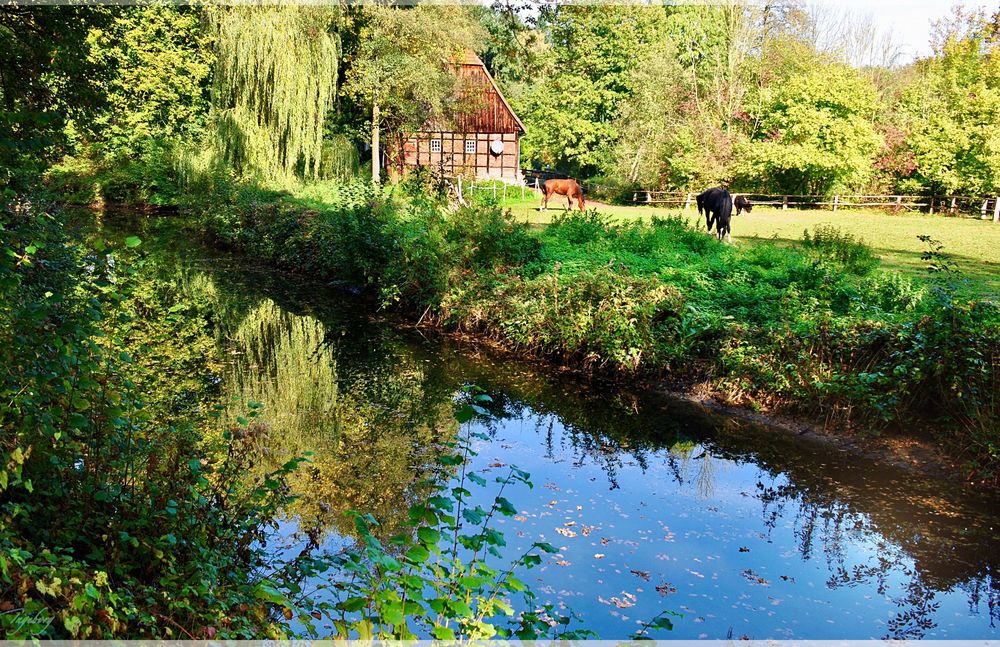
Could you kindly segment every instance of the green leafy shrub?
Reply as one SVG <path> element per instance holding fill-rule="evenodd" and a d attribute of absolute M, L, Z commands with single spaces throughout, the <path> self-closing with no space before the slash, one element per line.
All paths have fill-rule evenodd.
<path fill-rule="evenodd" d="M 869 246 L 852 235 L 842 231 L 834 226 L 821 224 L 816 226 L 811 234 L 808 230 L 803 233 L 803 246 L 819 258 L 835 261 L 852 273 L 859 275 L 868 274 L 876 268 L 879 262 L 878 258 Z"/>
<path fill-rule="evenodd" d="M 445 238 L 460 267 L 473 269 L 490 270 L 522 266 L 536 262 L 540 257 L 541 244 L 524 226 L 514 222 L 509 212 L 497 206 L 481 208 L 462 207 L 449 216 L 446 222 Z"/>
<path fill-rule="evenodd" d="M 555 354 L 577 361 L 586 366 L 636 371 L 644 361 L 654 362 L 658 353 L 659 335 L 664 329 L 664 322 L 678 317 L 683 302 L 677 292 L 651 277 L 629 277 L 618 268 L 605 268 L 563 275 L 557 266 L 554 271 L 531 279 L 508 277 L 502 282 L 484 281 L 477 282 L 468 281 L 452 289 L 440 305 L 441 318 L 464 327 L 498 336 L 510 345 L 535 355 Z"/>

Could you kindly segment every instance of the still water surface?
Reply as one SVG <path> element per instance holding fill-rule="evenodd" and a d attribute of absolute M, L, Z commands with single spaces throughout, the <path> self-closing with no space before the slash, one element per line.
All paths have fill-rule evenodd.
<path fill-rule="evenodd" d="M 311 543 L 333 548 L 352 541 L 344 510 L 371 511 L 390 532 L 422 494 L 416 484 L 429 474 L 439 444 L 454 437 L 453 398 L 464 384 L 475 383 L 492 395 L 491 419 L 470 423 L 489 440 L 477 440 L 473 469 L 499 476 L 511 463 L 530 472 L 534 487 L 505 492 L 520 514 L 501 523 L 512 557 L 537 540 L 552 543 L 561 551 L 524 575 L 544 599 L 568 607 L 603 638 L 623 638 L 665 608 L 682 614 L 666 638 L 1000 638 L 1000 580 L 997 576 L 1000 518 L 995 494 L 963 490 L 868 461 L 755 424 L 710 413 L 652 393 L 586 382 L 476 350 L 472 346 L 409 328 L 374 314 L 370 305 L 333 286 L 261 267 L 190 244 L 180 248 L 148 225 L 139 232 L 162 280 L 179 284 L 190 298 L 211 301 L 215 314 L 209 331 L 221 359 L 217 375 L 207 376 L 230 402 L 261 401 L 270 450 L 277 460 L 306 451 L 315 453 L 307 474 L 292 484 L 302 496 L 283 522 L 273 549 L 291 552 Z M 477 493 L 488 508 L 495 490 Z"/>

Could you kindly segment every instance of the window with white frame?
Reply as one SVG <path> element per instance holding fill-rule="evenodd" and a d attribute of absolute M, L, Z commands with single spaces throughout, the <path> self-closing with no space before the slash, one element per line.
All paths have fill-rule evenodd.
<path fill-rule="evenodd" d="M 476 140 L 465 140 L 465 154 L 476 154 Z"/>
<path fill-rule="evenodd" d="M 440 153 L 442 150 L 442 143 L 440 139 L 432 139 L 430 142 L 430 151 L 433 153 Z"/>

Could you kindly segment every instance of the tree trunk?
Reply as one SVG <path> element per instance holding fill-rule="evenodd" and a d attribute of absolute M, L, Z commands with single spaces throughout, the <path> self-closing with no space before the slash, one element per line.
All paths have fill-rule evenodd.
<path fill-rule="evenodd" d="M 381 162 L 380 141 L 380 110 L 377 101 L 377 97 L 374 97 L 372 107 L 372 127 L 371 138 L 372 160 L 372 181 L 375 185 L 380 183 L 380 166 Z"/>

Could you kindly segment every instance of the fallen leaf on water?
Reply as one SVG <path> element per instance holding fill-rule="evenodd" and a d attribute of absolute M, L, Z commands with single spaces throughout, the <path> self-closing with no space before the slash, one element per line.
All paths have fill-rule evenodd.
<path fill-rule="evenodd" d="M 609 544 L 609 540 L 606 538 L 602 538 L 601 540 L 601 544 L 603 545 L 607 545 Z"/>
<path fill-rule="evenodd" d="M 676 591 L 675 587 L 668 583 L 663 583 L 655 587 L 660 594 L 664 596 L 670 593 L 675 593 Z"/>
<path fill-rule="evenodd" d="M 571 564 L 572 563 L 566 560 L 557 560 L 555 563 L 559 566 L 563 566 L 563 567 L 567 566 Z"/>
<path fill-rule="evenodd" d="M 554 530 L 560 534 L 567 537 L 577 537 L 577 532 L 561 527 L 559 527 Z"/>
<path fill-rule="evenodd" d="M 595 559 L 603 559 L 605 556 L 605 554 L 601 553 L 595 553 L 594 556 Z"/>
<path fill-rule="evenodd" d="M 750 552 L 750 549 L 747 547 L 740 547 L 739 550 L 740 553 Z"/>
<path fill-rule="evenodd" d="M 630 569 L 630 572 L 646 581 L 650 581 L 650 572 L 644 571 L 634 569 Z"/>
<path fill-rule="evenodd" d="M 763 577 L 756 574 L 750 569 L 746 569 L 741 573 L 748 581 L 766 586 L 770 583 Z"/>
<path fill-rule="evenodd" d="M 527 516 L 522 515 L 518 515 L 514 517 L 515 520 L 520 522 L 524 522 L 527 520 Z"/>
<path fill-rule="evenodd" d="M 612 603 L 619 608 L 628 608 L 636 605 L 636 596 L 628 592 L 622 591 L 623 598 L 614 597 L 610 598 Z"/>

